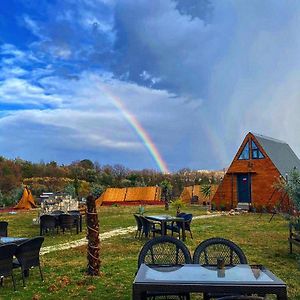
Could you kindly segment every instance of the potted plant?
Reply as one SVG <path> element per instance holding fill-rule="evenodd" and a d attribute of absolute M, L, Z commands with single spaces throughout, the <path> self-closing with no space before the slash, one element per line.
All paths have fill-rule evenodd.
<path fill-rule="evenodd" d="M 176 208 L 176 215 L 180 214 L 181 210 L 185 205 L 185 203 L 181 200 L 183 199 L 178 198 L 176 199 L 175 199 L 171 202 L 171 206 L 175 208 Z"/>

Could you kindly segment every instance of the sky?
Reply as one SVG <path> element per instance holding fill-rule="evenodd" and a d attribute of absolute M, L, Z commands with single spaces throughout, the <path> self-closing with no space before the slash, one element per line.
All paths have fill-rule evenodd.
<path fill-rule="evenodd" d="M 13 159 L 17 157 L 34 162 L 45 162 L 56 161 L 60 164 L 68 164 L 76 160 L 89 159 L 103 164 L 120 164 L 132 169 L 154 169 L 166 172 L 184 168 L 217 170 L 228 167 L 245 135 L 250 131 L 286 141 L 299 157 L 300 153 L 299 129 L 300 125 L 300 1 L 262 0 L 245 1 L 239 0 L 76 0 L 52 1 L 42 0 L 11 0 L 0 2 L 0 156 Z"/>

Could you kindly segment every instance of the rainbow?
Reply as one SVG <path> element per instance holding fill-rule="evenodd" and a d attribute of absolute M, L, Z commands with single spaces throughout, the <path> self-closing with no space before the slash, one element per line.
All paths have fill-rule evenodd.
<path fill-rule="evenodd" d="M 156 163 L 158 167 L 162 173 L 169 173 L 169 171 L 166 163 L 163 159 L 156 146 L 149 135 L 137 119 L 127 108 L 118 96 L 114 95 L 108 88 L 103 85 L 100 85 L 102 89 L 109 98 L 115 107 L 122 113 L 125 118 L 141 139 L 143 143 L 146 147 Z"/>

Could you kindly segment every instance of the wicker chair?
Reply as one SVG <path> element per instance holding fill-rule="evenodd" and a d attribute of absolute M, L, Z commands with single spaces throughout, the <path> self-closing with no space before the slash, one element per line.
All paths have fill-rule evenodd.
<path fill-rule="evenodd" d="M 148 219 L 143 216 L 140 216 L 140 217 L 142 224 L 142 236 L 149 237 L 149 234 L 152 232 L 154 238 L 156 233 L 161 234 L 162 232 L 161 228 L 156 228 L 156 225 L 161 225 L 159 224 L 154 222 Z"/>
<path fill-rule="evenodd" d="M 217 259 L 221 257 L 224 259 L 225 266 L 233 266 L 239 264 L 247 264 L 247 259 L 241 248 L 233 242 L 229 240 L 222 238 L 211 238 L 204 241 L 199 244 L 196 249 L 193 256 L 193 264 L 199 264 L 203 266 L 217 266 Z M 218 298 L 234 296 L 236 297 L 241 295 L 216 294 L 204 294 L 204 299 Z"/>
<path fill-rule="evenodd" d="M 171 225 L 167 225 L 167 229 L 172 231 L 172 237 L 174 234 L 174 232 L 178 233 L 180 239 L 180 230 L 181 232 L 183 225 L 185 230 L 185 231 L 189 231 L 191 236 L 191 238 L 193 238 L 191 230 L 191 224 L 193 216 L 192 214 L 181 213 L 177 215 L 177 217 L 184 218 L 184 222 L 172 222 Z"/>
<path fill-rule="evenodd" d="M 4 221 L 0 221 L 0 236 L 3 237 L 7 237 L 7 234 L 8 222 Z"/>
<path fill-rule="evenodd" d="M 13 257 L 15 253 L 17 248 L 17 244 L 8 244 L 0 246 L 0 274 L 1 280 L 0 278 L 1 287 L 3 284 L 3 277 L 11 276 L 13 284 L 14 290 L 16 290 L 15 281 L 13 274 Z"/>
<path fill-rule="evenodd" d="M 17 260 L 13 262 L 13 267 L 16 268 L 20 267 L 21 269 L 23 284 L 24 287 L 25 285 L 25 273 L 29 274 L 29 269 L 33 267 L 39 267 L 40 275 L 42 280 L 43 280 L 43 276 L 40 264 L 40 259 L 39 257 L 40 249 L 44 240 L 44 237 L 40 236 L 31 239 L 19 245 L 16 250 L 15 255 L 17 259 Z"/>
<path fill-rule="evenodd" d="M 191 263 L 191 256 L 189 251 L 185 244 L 181 241 L 173 237 L 167 236 L 161 236 L 152 239 L 145 243 L 139 254 L 138 261 L 138 268 L 143 263 L 152 266 L 158 265 L 163 266 L 174 266 L 178 265 Z M 190 299 L 190 295 L 186 293 L 174 294 L 158 293 L 152 292 L 147 294 L 147 298 L 159 299 L 159 298 L 163 297 L 163 299 Z"/>
<path fill-rule="evenodd" d="M 134 214 L 134 217 L 136 222 L 137 228 L 135 236 L 135 238 L 140 237 L 141 237 L 142 233 L 143 224 L 141 219 L 140 215 Z"/>
<path fill-rule="evenodd" d="M 76 232 L 78 235 L 79 231 L 79 227 L 78 218 L 69 214 L 62 214 L 60 215 L 59 216 L 59 225 L 63 232 L 64 233 L 66 228 L 67 229 L 72 230 L 72 228 L 76 227 Z"/>
<path fill-rule="evenodd" d="M 56 216 L 50 215 L 45 214 L 40 217 L 40 235 L 42 235 L 48 232 L 49 231 L 53 231 L 57 230 L 58 233 L 58 224 Z"/>

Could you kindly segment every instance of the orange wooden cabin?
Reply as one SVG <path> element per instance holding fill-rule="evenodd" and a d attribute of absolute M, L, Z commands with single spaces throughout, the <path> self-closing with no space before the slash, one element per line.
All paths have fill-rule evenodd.
<path fill-rule="evenodd" d="M 236 208 L 241 203 L 243 205 L 247 204 L 259 211 L 264 208 L 270 210 L 276 205 L 282 205 L 286 204 L 288 200 L 286 195 L 279 191 L 275 186 L 280 179 L 285 179 L 287 175 L 295 168 L 300 170 L 300 160 L 292 150 L 287 143 L 282 141 L 249 132 L 242 143 L 215 194 L 211 203 L 215 203 L 218 209 L 223 207 L 227 209 Z"/>
<path fill-rule="evenodd" d="M 117 188 L 107 188 L 105 192 L 96 200 L 96 206 L 105 205 L 109 205 L 116 204 L 125 205 L 154 204 L 161 204 L 161 188 L 155 186 L 151 187 L 139 187 Z"/>
<path fill-rule="evenodd" d="M 184 187 L 184 188 L 180 196 L 180 200 L 181 198 L 183 202 L 191 204 L 199 204 L 210 203 L 219 185 L 213 184 L 211 186 L 211 194 L 209 198 L 206 197 L 203 193 L 201 187 L 201 185 L 196 185 Z"/>

